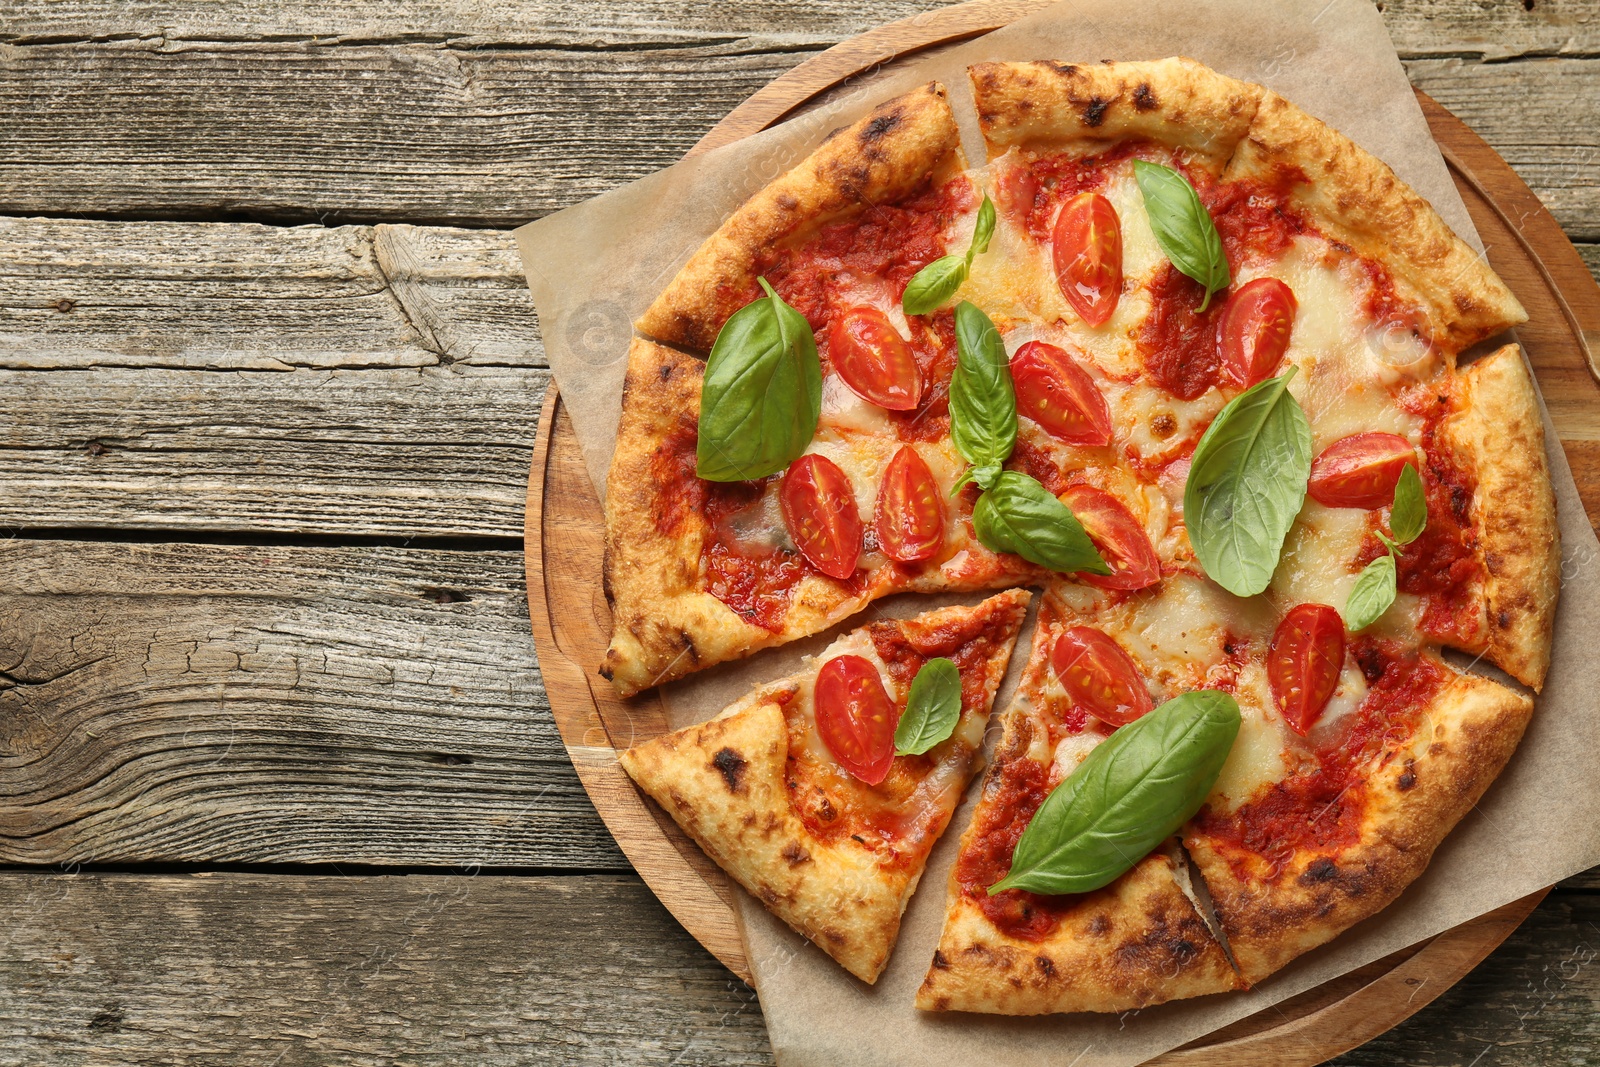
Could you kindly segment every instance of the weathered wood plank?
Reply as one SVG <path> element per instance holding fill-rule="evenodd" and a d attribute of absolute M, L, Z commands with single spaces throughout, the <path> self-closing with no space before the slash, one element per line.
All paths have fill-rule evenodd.
<path fill-rule="evenodd" d="M 244 874 L 166 876 L 0 873 L 0 925 L 8 934 L 0 960 L 0 1065 L 81 1062 L 131 1064 L 322 1063 L 588 1063 L 763 1064 L 772 1062 L 754 995 L 690 940 L 634 877 L 605 875 L 553 878 L 470 876 L 310 878 Z M 1349 1066 L 1587 1062 L 1600 1034 L 1593 1004 L 1600 996 L 1600 896 L 1564 890 L 1551 896 L 1504 945 L 1464 981 L 1396 1030 L 1333 1062 Z"/>
<path fill-rule="evenodd" d="M 627 868 L 580 786 L 552 722 L 531 645 L 520 551 L 426 551 L 379 547 L 323 548 L 88 543 L 10 540 L 0 550 L 0 863 L 212 861 Z"/>
<path fill-rule="evenodd" d="M 544 357 L 524 274 L 509 233 L 407 226 L 286 228 L 248 224 L 134 223 L 32 218 L 0 220 L 0 368 L 38 369 L 95 366 L 278 370 L 298 368 L 407 367 L 460 363 L 476 366 L 544 366 Z"/>
<path fill-rule="evenodd" d="M 671 164 L 732 106 L 818 48 L 891 11 L 869 6 L 860 16 L 806 23 L 799 42 L 769 35 L 785 18 L 771 8 L 657 10 L 621 19 L 614 39 L 590 6 L 587 18 L 604 40 L 567 48 L 492 42 L 483 8 L 465 1 L 460 7 L 415 7 L 397 22 L 407 36 L 387 44 L 377 14 L 353 15 L 360 33 L 322 38 L 312 31 L 337 28 L 337 12 L 273 19 L 260 6 L 230 34 L 231 13 L 173 16 L 168 30 L 151 36 L 151 21 L 90 4 L 52 33 L 48 12 L 22 29 L 0 59 L 0 110 L 9 116 L 0 163 L 0 213 L 259 219 L 302 222 L 399 221 L 512 226 Z M 1505 53 L 1592 55 L 1600 51 L 1600 21 L 1576 4 L 1485 14 L 1463 0 L 1403 5 L 1389 18 L 1414 79 L 1501 149 L 1574 235 L 1600 239 L 1600 149 L 1591 133 L 1600 118 L 1600 61 L 1574 57 L 1507 64 L 1435 57 Z M 686 34 L 692 45 L 638 42 L 645 34 Z M 536 31 L 532 15 L 512 23 L 511 37 Z"/>
<path fill-rule="evenodd" d="M 0 1064 L 78 1063 L 144 1065 L 276 1064 L 280 1067 L 331 1064 L 636 1064 L 711 1065 L 767 1064 L 772 1061 L 755 995 L 688 937 L 633 876 L 540 877 L 363 877 L 50 875 L 0 874 L 0 924 L 6 944 L 0 955 Z"/>
<path fill-rule="evenodd" d="M 624 4 L 585 3 L 580 0 L 544 0 L 508 5 L 488 0 L 333 0 L 313 5 L 273 3 L 269 0 L 233 0 L 224 6 L 178 2 L 75 0 L 43 6 L 16 4 L 0 26 L 0 42 L 19 43 L 147 37 L 169 41 L 314 40 L 320 43 L 447 43 L 453 47 L 613 47 L 646 44 L 703 44 L 736 39 L 766 47 L 820 47 L 886 22 L 909 17 L 939 6 L 938 0 L 870 0 L 844 5 L 822 0 L 791 0 L 780 5 L 760 0 L 728 0 L 714 5 L 686 3 L 681 0 L 645 0 Z"/>
<path fill-rule="evenodd" d="M 78 527 L 418 536 L 520 536 L 532 436 L 549 373 L 544 370 L 459 367 L 384 370 L 204 371 L 98 369 L 53 371 L 0 371 L 0 456 L 4 456 L 0 528 Z"/>

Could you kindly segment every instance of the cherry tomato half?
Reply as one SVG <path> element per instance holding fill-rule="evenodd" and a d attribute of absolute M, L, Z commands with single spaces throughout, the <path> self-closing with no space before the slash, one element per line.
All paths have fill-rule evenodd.
<path fill-rule="evenodd" d="M 807 454 L 794 462 L 784 475 L 779 494 L 780 503 L 786 527 L 804 558 L 822 573 L 838 579 L 848 579 L 854 572 L 861 548 L 862 525 L 853 490 L 846 474 L 831 460 L 816 454 Z"/>
<path fill-rule="evenodd" d="M 937 554 L 944 544 L 945 518 L 942 494 L 929 468 L 915 448 L 902 446 L 888 465 L 878 495 L 875 527 L 879 545 L 886 556 L 900 562 L 913 562 L 925 560 Z"/>
<path fill-rule="evenodd" d="M 1333 607 L 1309 603 L 1296 606 L 1280 622 L 1271 641 L 1267 662 L 1268 679 L 1276 707 L 1291 728 L 1303 736 L 1314 726 L 1336 689 L 1343 666 L 1345 647 L 1345 633 L 1342 619 Z"/>
<path fill-rule="evenodd" d="M 1307 493 L 1324 506 L 1375 509 L 1392 505 L 1396 485 L 1405 465 L 1416 465 L 1416 449 L 1402 436 L 1383 432 L 1365 432 L 1342 438 L 1325 449 L 1314 460 Z"/>
<path fill-rule="evenodd" d="M 1240 287 L 1228 301 L 1219 326 L 1221 361 L 1227 375 L 1241 388 L 1247 388 L 1272 376 L 1288 347 L 1298 305 L 1292 288 L 1276 278 L 1259 278 Z"/>
<path fill-rule="evenodd" d="M 825 662 L 817 677 L 814 700 L 818 732 L 827 749 L 854 776 L 869 785 L 880 784 L 890 771 L 895 752 L 893 736 L 899 716 L 885 690 L 878 672 L 871 662 L 860 656 L 842 655 Z"/>
<path fill-rule="evenodd" d="M 1075 626 L 1065 631 L 1057 641 L 1051 655 L 1052 667 L 1072 701 L 1109 725 L 1122 727 L 1152 710 L 1153 702 L 1136 665 L 1123 648 L 1100 630 L 1084 626 Z"/>
<path fill-rule="evenodd" d="M 1029 417 L 1053 436 L 1069 443 L 1096 446 L 1110 444 L 1112 437 L 1111 415 L 1105 398 L 1088 373 L 1063 349 L 1043 342 L 1031 341 L 1020 347 L 1010 363 L 1018 413 Z"/>
<path fill-rule="evenodd" d="M 1112 203 L 1101 194 L 1085 192 L 1077 195 L 1063 206 L 1057 218 L 1052 234 L 1053 260 L 1058 284 L 1064 296 L 1085 323 L 1096 328 L 1108 321 L 1117 306 L 1122 285 L 1122 241 L 1118 216 Z"/>
<path fill-rule="evenodd" d="M 909 345 L 900 335 L 885 313 L 873 307 L 854 307 L 834 318 L 829 328 L 828 354 L 834 369 L 851 389 L 864 399 L 883 408 L 900 411 L 914 410 L 922 397 L 922 379 L 920 370 Z"/>
<path fill-rule="evenodd" d="M 1101 588 L 1121 590 L 1135 590 L 1151 586 L 1160 580 L 1160 564 L 1145 529 L 1114 495 L 1080 482 L 1069 487 L 1059 496 L 1081 523 L 1113 573 L 1105 576 L 1083 573 L 1077 575 L 1082 581 Z"/>

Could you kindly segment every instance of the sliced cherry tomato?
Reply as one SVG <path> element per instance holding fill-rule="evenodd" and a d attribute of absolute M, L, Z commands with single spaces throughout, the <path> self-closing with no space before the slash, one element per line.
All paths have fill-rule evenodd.
<path fill-rule="evenodd" d="M 1101 194 L 1085 192 L 1077 195 L 1063 206 L 1057 218 L 1052 235 L 1054 269 L 1062 293 L 1085 323 L 1096 328 L 1108 321 L 1117 306 L 1122 285 L 1122 241 L 1118 216 L 1112 203 Z"/>
<path fill-rule="evenodd" d="M 834 369 L 851 389 L 864 399 L 883 408 L 900 411 L 914 410 L 920 402 L 923 387 L 921 373 L 909 344 L 902 338 L 885 313 L 873 307 L 862 306 L 852 308 L 834 318 L 829 328 L 828 354 Z"/>
<path fill-rule="evenodd" d="M 1135 663 L 1117 643 L 1100 630 L 1083 626 L 1075 626 L 1065 631 L 1057 641 L 1051 654 L 1051 664 L 1073 703 L 1113 726 L 1121 726 L 1134 721 L 1152 709 L 1153 702 Z"/>
<path fill-rule="evenodd" d="M 885 554 L 896 561 L 911 562 L 925 560 L 937 554 L 944 544 L 945 517 L 942 493 L 929 468 L 915 448 L 903 445 L 886 468 L 877 501 L 876 530 L 879 545 Z"/>
<path fill-rule="evenodd" d="M 889 772 L 894 756 L 894 734 L 899 715 L 884 688 L 879 673 L 870 661 L 855 655 L 841 655 L 825 662 L 817 677 L 814 700 L 818 732 L 827 749 L 854 776 L 869 785 L 881 784 Z"/>
<path fill-rule="evenodd" d="M 1392 505 L 1396 485 L 1405 466 L 1417 463 L 1415 448 L 1402 436 L 1383 432 L 1365 432 L 1342 438 L 1325 449 L 1314 461 L 1307 492 L 1316 501 L 1327 506 L 1374 509 Z"/>
<path fill-rule="evenodd" d="M 1288 347 L 1298 304 L 1290 286 L 1275 278 L 1259 278 L 1240 287 L 1228 301 L 1219 326 L 1221 360 L 1226 373 L 1239 388 L 1247 388 L 1272 376 Z"/>
<path fill-rule="evenodd" d="M 1105 398 L 1092 379 L 1064 349 L 1043 342 L 1030 341 L 1019 348 L 1010 363 L 1018 412 L 1032 419 L 1053 436 L 1069 443 L 1099 446 L 1110 444 L 1112 437 L 1111 415 Z"/>
<path fill-rule="evenodd" d="M 1069 487 L 1059 496 L 1081 523 L 1113 572 L 1106 576 L 1082 573 L 1077 576 L 1087 583 L 1101 588 L 1121 590 L 1135 590 L 1151 586 L 1160 580 L 1160 564 L 1145 529 L 1114 495 L 1080 482 Z"/>
<path fill-rule="evenodd" d="M 795 461 L 784 475 L 779 496 L 786 527 L 804 558 L 820 572 L 838 579 L 848 579 L 854 572 L 861 548 L 862 525 L 853 490 L 847 475 L 831 460 L 816 454 L 808 454 Z"/>
<path fill-rule="evenodd" d="M 1268 679 L 1276 707 L 1291 728 L 1303 736 L 1316 724 L 1336 688 L 1344 665 L 1345 633 L 1342 619 L 1333 607 L 1309 603 L 1296 606 L 1280 622 L 1271 641 L 1267 663 Z"/>

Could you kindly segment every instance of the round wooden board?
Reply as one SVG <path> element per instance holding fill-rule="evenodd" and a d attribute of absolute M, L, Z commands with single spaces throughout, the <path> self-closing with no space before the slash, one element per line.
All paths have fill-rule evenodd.
<path fill-rule="evenodd" d="M 580 454 L 569 416 L 552 385 L 541 416 L 528 490 L 525 541 L 530 614 L 541 671 L 558 728 L 585 788 L 619 845 L 649 886 L 691 934 L 741 978 L 751 978 L 730 883 L 673 822 L 637 791 L 617 763 L 616 751 L 666 731 L 666 713 L 653 691 L 623 702 L 595 672 L 609 640 L 611 619 L 602 588 L 603 529 L 601 508 Z M 1591 523 L 1600 519 L 1600 388 L 1594 354 L 1600 350 L 1600 290 L 1555 220 L 1489 145 L 1424 94 L 1417 96 L 1496 269 L 1528 308 L 1531 321 L 1518 330 L 1571 464 Z M 1322 985 L 1157 1059 L 1158 1064 L 1242 1066 L 1316 1064 L 1372 1039 L 1419 1010 L 1471 970 L 1510 934 L 1545 895 L 1542 891 Z M 853 75 L 920 50 L 977 36 L 1046 6 L 1044 0 L 974 0 L 867 32 L 820 53 L 754 94 L 699 142 L 696 152 L 726 144 L 779 121 Z"/>

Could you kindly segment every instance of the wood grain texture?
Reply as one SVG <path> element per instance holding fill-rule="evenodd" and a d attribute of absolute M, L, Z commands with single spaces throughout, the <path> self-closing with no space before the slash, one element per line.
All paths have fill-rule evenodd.
<path fill-rule="evenodd" d="M 153 1065 L 276 1064 L 287 1067 L 328 1064 L 598 1064 L 763 1065 L 772 1063 L 754 994 L 683 934 L 638 879 L 624 875 L 576 877 L 289 877 L 257 874 L 155 875 L 0 873 L 0 1066 L 31 1067 L 46 1063 Z M 1456 1067 L 1588 1062 L 1600 1035 L 1593 1004 L 1600 998 L 1600 896 L 1558 890 L 1484 964 L 1411 1020 L 1335 1063 L 1347 1067 Z"/>
<path fill-rule="evenodd" d="M 0 865 L 169 861 L 316 862 L 626 869 L 626 864 L 581 789 L 552 723 L 530 640 L 519 552 L 86 543 L 10 540 L 0 550 Z"/>
<path fill-rule="evenodd" d="M 771 1063 L 756 996 L 690 940 L 673 936 L 674 922 L 632 876 L 548 877 L 292 877 L 228 874 L 190 877 L 0 874 L 0 1066 L 35 1067 L 40 1064 L 217 1065 L 427 1064 L 736 1065 Z"/>
<path fill-rule="evenodd" d="M 340 4 L 218 7 L 76 0 L 34 8 L 2 25 L 9 44 L 0 60 L 0 110 L 9 116 L 0 168 L 0 213 L 331 222 L 403 221 L 512 226 L 669 165 L 736 104 L 809 53 L 874 23 L 915 14 L 919 5 L 888 1 L 829 7 L 815 0 L 790 8 L 744 1 L 711 7 L 657 0 L 622 13 L 578 3 L 543 3 L 509 9 L 477 0 L 406 4 L 391 15 L 373 0 Z M 1480 6 L 1473 0 L 1385 4 L 1384 16 L 1416 82 L 1482 132 L 1513 163 L 1575 236 L 1600 239 L 1600 146 L 1588 132 L 1600 121 L 1600 61 L 1594 60 L 1593 3 Z M 1554 55 L 1573 57 L 1508 64 L 1489 60 Z"/>

